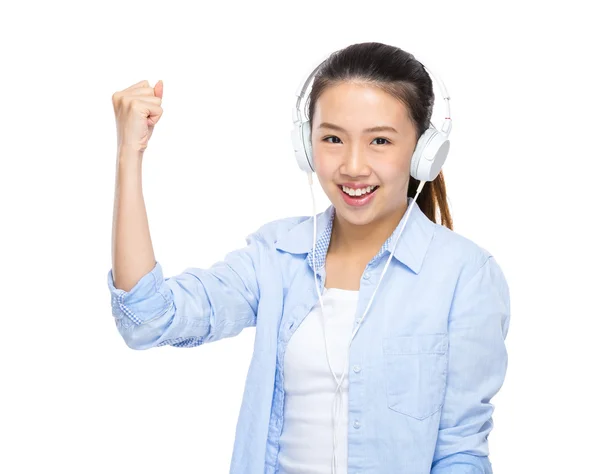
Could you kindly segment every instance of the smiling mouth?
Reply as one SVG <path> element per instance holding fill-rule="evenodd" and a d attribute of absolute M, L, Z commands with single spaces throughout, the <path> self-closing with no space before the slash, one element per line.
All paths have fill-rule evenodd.
<path fill-rule="evenodd" d="M 367 186 L 363 188 L 357 188 L 359 189 L 354 188 L 346 187 L 348 186 L 338 185 L 339 189 L 345 194 L 350 197 L 355 198 L 360 198 L 364 196 L 372 193 L 380 187 L 378 185 L 374 186 Z"/>

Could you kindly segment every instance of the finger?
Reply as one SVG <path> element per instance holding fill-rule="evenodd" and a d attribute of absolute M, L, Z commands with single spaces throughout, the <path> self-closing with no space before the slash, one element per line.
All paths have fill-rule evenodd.
<path fill-rule="evenodd" d="M 149 97 L 142 99 L 136 99 L 134 103 L 132 104 L 132 108 L 138 111 L 144 112 L 150 116 L 162 114 L 162 108 L 160 104 L 160 98 L 154 97 Z"/>
<path fill-rule="evenodd" d="M 147 80 L 143 80 L 139 82 L 135 84 L 134 84 L 123 90 L 123 92 L 127 91 L 131 91 L 138 88 L 143 87 L 149 87 L 149 83 Z"/>
<path fill-rule="evenodd" d="M 149 126 L 153 127 L 158 121 L 159 120 L 163 113 L 163 109 L 159 106 L 153 106 L 148 108 L 149 113 L 147 118 L 148 122 L 148 126 Z"/>
<path fill-rule="evenodd" d="M 163 88 L 164 90 L 163 81 L 161 80 L 159 80 L 154 87 L 154 95 L 162 99 L 163 95 Z"/>
<path fill-rule="evenodd" d="M 155 96 L 155 92 L 154 94 L 155 89 L 152 87 L 139 87 L 128 92 L 127 95 L 132 96 L 148 96 L 152 97 Z"/>
<path fill-rule="evenodd" d="M 131 95 L 127 97 L 129 97 L 129 101 L 132 102 L 143 104 L 161 105 L 162 99 L 158 97 L 156 97 L 152 95 L 139 95 L 131 96 Z"/>
<path fill-rule="evenodd" d="M 118 100 L 136 91 L 141 88 L 149 87 L 149 84 L 147 80 L 143 80 L 127 88 L 120 91 L 115 92 L 112 97 L 114 104 Z"/>

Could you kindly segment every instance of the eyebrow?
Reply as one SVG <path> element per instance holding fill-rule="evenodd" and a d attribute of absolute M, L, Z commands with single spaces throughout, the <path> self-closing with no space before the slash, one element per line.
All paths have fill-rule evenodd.
<path fill-rule="evenodd" d="M 363 133 L 387 131 L 395 133 L 398 133 L 396 129 L 390 126 L 374 126 L 376 127 L 371 127 L 363 130 Z M 339 126 L 328 122 L 324 122 L 319 125 L 319 129 L 323 128 L 327 128 L 338 131 L 346 133 L 346 130 Z"/>

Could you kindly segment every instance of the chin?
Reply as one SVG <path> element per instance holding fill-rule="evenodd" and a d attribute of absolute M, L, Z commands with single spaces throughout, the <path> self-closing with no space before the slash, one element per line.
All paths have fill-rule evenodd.
<path fill-rule="evenodd" d="M 349 224 L 357 226 L 362 226 L 367 225 L 371 223 L 376 220 L 376 214 L 370 211 L 361 211 L 357 212 L 352 210 L 345 209 L 344 203 L 340 206 L 335 206 L 337 215 Z"/>

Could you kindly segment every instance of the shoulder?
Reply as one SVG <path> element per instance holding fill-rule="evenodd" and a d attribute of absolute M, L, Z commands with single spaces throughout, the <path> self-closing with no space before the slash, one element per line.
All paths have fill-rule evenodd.
<path fill-rule="evenodd" d="M 506 337 L 510 316 L 511 297 L 509 285 L 504 272 L 492 252 L 462 234 L 436 223 L 431 223 L 434 227 L 434 236 L 430 250 L 436 261 L 433 269 L 436 273 L 437 278 L 447 277 L 451 284 L 453 292 L 453 300 L 452 305 L 455 314 L 465 310 L 479 312 L 482 317 L 492 312 L 501 315 L 501 325 L 504 337 Z"/>
<path fill-rule="evenodd" d="M 440 224 L 429 221 L 433 231 L 433 235 L 428 252 L 428 257 L 434 261 L 435 266 L 439 268 L 444 267 L 447 269 L 452 268 L 463 278 L 469 279 L 486 265 L 491 265 L 498 266 L 492 253 L 489 249 L 479 244 L 472 239 L 456 231 L 448 228 Z"/>
<path fill-rule="evenodd" d="M 289 217 L 286 217 L 273 220 L 263 224 L 253 233 L 247 237 L 247 240 L 259 239 L 268 246 L 270 246 L 274 244 L 296 226 L 312 218 L 312 216 L 293 216 Z"/>
<path fill-rule="evenodd" d="M 461 256 L 464 259 L 482 263 L 492 256 L 491 252 L 486 248 L 480 245 L 470 238 L 454 230 L 448 228 L 438 223 L 434 223 L 430 221 L 433 228 L 434 235 L 431 243 L 440 250 L 445 252 L 450 251 Z"/>

